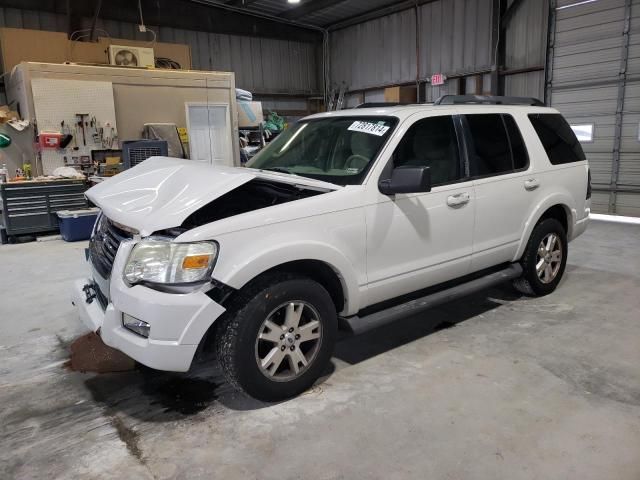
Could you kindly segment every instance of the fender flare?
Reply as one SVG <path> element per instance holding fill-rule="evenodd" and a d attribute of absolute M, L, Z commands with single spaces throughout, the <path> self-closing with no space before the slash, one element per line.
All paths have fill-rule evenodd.
<path fill-rule="evenodd" d="M 334 247 L 324 243 L 308 241 L 303 243 L 295 242 L 279 244 L 271 248 L 248 254 L 244 252 L 236 257 L 235 261 L 225 262 L 231 268 L 219 272 L 215 275 L 216 279 L 236 289 L 240 289 L 259 275 L 278 266 L 295 261 L 311 260 L 323 262 L 335 272 L 342 286 L 345 302 L 344 310 L 338 313 L 350 314 L 358 310 L 360 303 L 360 286 L 353 266 L 346 256 Z"/>
<path fill-rule="evenodd" d="M 525 223 L 524 231 L 517 251 L 512 261 L 516 262 L 521 258 L 534 228 L 540 219 L 547 210 L 554 206 L 559 205 L 563 207 L 567 216 L 567 238 L 570 239 L 572 235 L 573 227 L 575 224 L 577 216 L 576 209 L 570 206 L 573 204 L 572 198 L 568 192 L 555 192 L 543 198 L 536 206 Z"/>

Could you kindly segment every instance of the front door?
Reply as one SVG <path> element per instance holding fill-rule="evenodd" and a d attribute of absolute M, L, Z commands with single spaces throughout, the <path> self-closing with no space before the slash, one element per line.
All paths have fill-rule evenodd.
<path fill-rule="evenodd" d="M 474 190 L 461 157 L 461 143 L 458 138 L 454 117 L 450 115 L 425 116 L 421 114 L 409 128 L 395 150 L 391 160 L 394 167 L 407 166 L 430 166 L 432 189 L 427 193 L 403 194 L 388 196 L 378 193 L 376 202 L 366 207 L 367 237 L 367 266 L 368 286 L 366 304 L 370 305 L 462 276 L 469 273 L 471 256 L 475 201 Z"/>

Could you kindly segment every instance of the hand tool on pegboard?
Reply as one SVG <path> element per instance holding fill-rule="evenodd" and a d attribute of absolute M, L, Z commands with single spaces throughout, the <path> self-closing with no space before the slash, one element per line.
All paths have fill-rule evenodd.
<path fill-rule="evenodd" d="M 83 145 L 85 146 L 87 145 L 86 140 L 86 130 L 88 126 L 88 122 L 85 119 L 90 115 L 87 113 L 76 113 L 75 116 L 76 114 L 77 125 L 82 129 Z"/>

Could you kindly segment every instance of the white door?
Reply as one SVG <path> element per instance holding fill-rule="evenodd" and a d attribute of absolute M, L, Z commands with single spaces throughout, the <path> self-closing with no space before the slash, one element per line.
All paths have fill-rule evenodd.
<path fill-rule="evenodd" d="M 471 175 L 475 178 L 476 208 L 472 270 L 476 271 L 511 261 L 516 253 L 526 222 L 530 215 L 534 200 L 536 185 L 531 183 L 528 156 L 522 136 L 513 117 L 507 114 L 485 114 L 464 115 L 464 121 L 469 133 L 469 141 L 468 150 Z"/>
<path fill-rule="evenodd" d="M 379 193 L 377 202 L 366 207 L 367 237 L 367 266 L 368 286 L 366 303 L 370 305 L 462 276 L 469 273 L 471 261 L 475 198 L 472 181 L 468 179 L 461 157 L 453 117 L 449 115 L 421 118 L 411 125 L 397 147 L 392 158 L 395 166 L 430 166 L 432 189 L 429 193 L 401 194 L 387 196 Z"/>
<path fill-rule="evenodd" d="M 231 125 L 228 104 L 187 103 L 186 107 L 190 154 L 192 160 L 203 162 L 213 165 L 222 165 L 233 166 L 233 155 L 230 143 L 231 139 Z"/>

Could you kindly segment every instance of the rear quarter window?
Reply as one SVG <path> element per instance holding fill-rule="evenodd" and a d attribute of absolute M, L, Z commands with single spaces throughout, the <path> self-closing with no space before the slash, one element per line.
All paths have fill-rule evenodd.
<path fill-rule="evenodd" d="M 546 152 L 551 164 L 556 165 L 581 161 L 586 159 L 585 155 L 580 144 L 568 122 L 559 114 L 529 114 L 528 116 Z"/>

